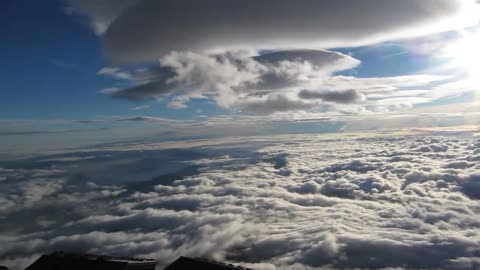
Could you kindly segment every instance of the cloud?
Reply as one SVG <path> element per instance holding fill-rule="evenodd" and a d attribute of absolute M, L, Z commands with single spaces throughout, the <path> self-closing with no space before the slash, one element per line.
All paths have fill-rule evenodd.
<path fill-rule="evenodd" d="M 107 128 L 98 128 L 96 129 L 76 129 L 56 130 L 28 130 L 8 131 L 0 131 L 0 136 L 7 136 L 26 135 L 42 135 L 53 134 L 74 133 L 82 132 L 95 131 L 101 131 L 109 129 Z"/>
<path fill-rule="evenodd" d="M 192 98 L 214 98 L 219 106 L 226 108 L 238 107 L 244 109 L 253 108 L 253 111 L 261 111 L 256 109 L 254 104 L 266 99 L 271 103 L 279 103 L 280 99 L 286 99 L 288 95 L 274 96 L 275 92 L 284 92 L 310 83 L 312 79 L 327 77 L 334 72 L 352 68 L 358 65 L 359 61 L 349 56 L 336 52 L 321 50 L 298 50 L 267 53 L 253 57 L 243 52 L 230 53 L 219 55 L 203 55 L 192 53 L 172 53 L 162 58 L 159 66 L 153 67 L 142 74 L 138 74 L 138 84 L 130 88 L 105 92 L 115 98 L 122 98 L 137 101 L 152 98 L 160 98 L 171 95 L 175 98 L 168 104 L 172 108 L 186 108 L 185 103 Z M 300 100 L 288 100 L 284 105 L 305 103 L 305 106 L 294 105 L 281 108 L 274 105 L 269 107 L 284 111 L 296 108 L 310 108 L 314 105 Z M 263 112 L 275 112 L 276 110 L 267 110 Z"/>
<path fill-rule="evenodd" d="M 303 90 L 299 93 L 299 97 L 303 99 L 321 99 L 327 102 L 341 103 L 346 104 L 354 103 L 358 103 L 365 100 L 365 96 L 361 93 L 355 90 L 339 91 L 326 91 L 320 92 L 307 90 Z"/>
<path fill-rule="evenodd" d="M 142 110 L 149 109 L 150 107 L 150 105 L 140 105 L 139 106 L 135 106 L 135 107 L 131 109 L 133 110 Z"/>
<path fill-rule="evenodd" d="M 290 94 L 276 94 L 276 92 L 289 92 L 293 89 L 311 84 L 312 80 L 324 78 L 335 72 L 352 68 L 358 65 L 359 61 L 349 56 L 336 52 L 321 50 L 297 50 L 266 53 L 253 57 L 243 52 L 230 53 L 219 55 L 203 55 L 191 53 L 171 53 L 160 60 L 160 66 L 153 67 L 142 74 L 138 74 L 138 84 L 130 88 L 105 92 L 115 98 L 123 98 L 135 101 L 152 98 L 160 98 L 171 95 L 175 97 L 169 104 L 170 108 L 179 109 L 187 107 L 186 102 L 192 98 L 214 98 L 218 105 L 225 108 L 234 108 L 263 114 L 276 112 L 312 108 L 318 103 L 302 101 Z M 260 108 L 263 102 L 267 102 L 264 109 Z"/>
<path fill-rule="evenodd" d="M 117 87 L 107 87 L 109 88 L 105 88 L 98 90 L 98 93 L 103 94 L 108 94 L 113 96 L 116 92 L 120 91 L 121 89 Z"/>
<path fill-rule="evenodd" d="M 127 80 L 131 80 L 133 75 L 125 71 L 121 71 L 121 69 L 116 67 L 104 67 L 97 71 L 97 75 L 106 76 L 110 76 L 117 79 Z"/>
<path fill-rule="evenodd" d="M 92 124 L 100 122 L 100 120 L 75 120 L 74 122 L 82 124 Z"/>
<path fill-rule="evenodd" d="M 246 137 L 211 140 L 197 140 L 181 144 L 169 143 L 167 148 L 162 148 L 153 143 L 131 142 L 86 149 L 66 154 L 0 163 L 0 229 L 9 233 L 0 236 L 0 262 L 12 266 L 12 258 L 26 265 L 40 253 L 63 249 L 83 252 L 152 257 L 160 261 L 160 268 L 180 255 L 206 257 L 261 269 L 365 269 L 466 269 L 477 264 L 480 239 L 475 231 L 480 225 L 478 202 L 478 174 L 480 166 L 472 161 L 478 154 L 478 138 L 462 136 L 422 136 L 362 133 L 356 134 L 269 136 L 264 138 Z M 145 179 L 144 174 L 155 173 L 160 163 L 174 171 Z M 107 178 L 116 179 L 113 184 L 100 183 Z M 15 269 L 23 269 L 25 265 L 17 265 Z M 130 182 L 117 182 L 125 178 Z M 422 151 L 426 145 L 430 151 Z"/>
<path fill-rule="evenodd" d="M 303 63 L 308 62 L 323 74 L 329 74 L 343 70 L 346 70 L 354 68 L 360 64 L 360 61 L 350 56 L 337 52 L 325 50 L 300 50 L 286 50 L 266 53 L 253 57 L 254 60 L 264 65 L 279 66 L 283 63 L 287 62 L 296 62 Z"/>
<path fill-rule="evenodd" d="M 329 78 L 326 83 L 328 87 L 336 87 L 337 90 L 346 90 L 351 89 L 351 84 L 354 83 L 358 90 L 370 90 L 373 92 L 386 92 L 394 90 L 398 88 L 402 88 L 424 86 L 434 82 L 441 82 L 452 78 L 452 76 L 438 75 L 430 75 L 418 74 L 416 75 L 394 76 L 366 78 L 360 78 L 349 76 L 336 76 Z"/>
<path fill-rule="evenodd" d="M 464 193 L 471 198 L 479 200 L 480 198 L 480 174 L 475 174 L 467 177 L 466 181 L 462 184 L 462 188 Z"/>
<path fill-rule="evenodd" d="M 184 103 L 187 101 L 177 100 L 173 100 L 169 102 L 167 106 L 169 107 L 167 108 L 176 109 L 181 109 L 188 108 L 188 106 Z"/>
<path fill-rule="evenodd" d="M 137 102 L 148 99 L 162 100 L 170 97 L 168 107 L 174 109 L 187 108 L 190 99 L 212 99 L 219 107 L 246 114 L 274 114 L 280 112 L 299 111 L 334 112 L 345 114 L 368 112 L 372 113 L 394 111 L 412 107 L 417 104 L 426 103 L 455 94 L 451 91 L 440 94 L 433 94 L 445 88 L 451 88 L 454 83 L 451 76 L 431 75 L 415 75 L 388 77 L 358 78 L 336 74 L 339 72 L 357 67 L 360 61 L 348 55 L 326 50 L 290 50 L 264 53 L 256 56 L 241 51 L 212 55 L 176 52 L 167 55 L 160 59 L 159 65 L 134 73 L 135 81 L 134 86 L 122 89 L 114 88 L 100 91 L 118 99 L 126 99 Z"/>
<path fill-rule="evenodd" d="M 316 1 L 312 0 L 300 3 L 292 0 L 263 0 L 254 2 L 209 0 L 198 3 L 187 0 L 171 0 L 159 2 L 142 0 L 132 1 L 102 1 L 72 0 L 73 4 L 88 15 L 103 41 L 106 53 L 110 58 L 119 63 L 148 62 L 174 51 L 206 52 L 248 48 L 263 49 L 323 48 L 359 46 L 391 40 L 414 37 L 439 32 L 462 28 L 476 24 L 475 0 L 464 0 L 389 1 L 371 0 L 359 2 L 350 0 L 332 1 Z"/>
<path fill-rule="evenodd" d="M 478 22 L 478 4 L 473 0 L 432 0 L 420 1 L 368 0 L 361 3 L 352 0 L 330 1 L 308 0 L 299 4 L 292 0 L 262 0 L 258 2 L 207 0 L 201 4 L 186 0 L 170 0 L 158 2 L 145 0 L 125 1 L 113 1 L 69 0 L 74 9 L 88 16 L 110 59 L 119 64 L 152 64 L 159 59 L 159 63 L 149 68 L 128 72 L 117 67 L 103 67 L 97 74 L 131 81 L 131 86 L 122 89 L 115 87 L 103 89 L 98 92 L 117 98 L 138 102 L 150 99 L 165 101 L 169 109 L 183 109 L 188 107 L 191 99 L 211 99 L 221 108 L 245 114 L 275 114 L 287 112 L 332 112 L 340 115 L 382 113 L 407 109 L 441 99 L 472 92 L 476 88 L 467 82 L 446 76 L 416 75 L 376 78 L 359 78 L 338 74 L 343 71 L 352 70 L 360 65 L 360 61 L 349 55 L 320 49 L 359 46 L 400 39 L 406 39 L 473 26 Z"/>
<path fill-rule="evenodd" d="M 108 28 L 111 23 L 128 7 L 137 3 L 137 0 L 119 0 L 115 1 L 111 0 L 99 2 L 94 0 L 68 0 L 73 6 L 73 10 L 70 10 L 69 14 L 76 11 L 81 11 L 85 12 L 91 16 L 96 19 L 91 21 L 91 25 L 97 34 L 101 34 L 105 32 Z"/>
<path fill-rule="evenodd" d="M 276 112 L 282 112 L 291 111 L 304 110 L 309 109 L 314 107 L 319 104 L 306 102 L 299 100 L 295 100 L 288 97 L 284 95 L 271 95 L 266 98 L 252 99 L 239 105 L 239 109 L 249 112 L 262 115 L 269 114 Z"/>
<path fill-rule="evenodd" d="M 121 118 L 116 121 L 126 121 L 143 122 L 169 122 L 173 120 L 159 117 L 143 116 L 136 116 L 138 117 L 122 118 Z"/>

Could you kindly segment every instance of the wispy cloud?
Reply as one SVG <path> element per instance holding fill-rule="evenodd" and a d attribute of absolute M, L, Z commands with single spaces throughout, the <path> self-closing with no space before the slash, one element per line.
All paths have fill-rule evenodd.
<path fill-rule="evenodd" d="M 52 134 L 73 133 L 81 132 L 96 131 L 104 131 L 110 129 L 108 128 L 99 128 L 97 129 L 77 129 L 57 130 L 36 130 L 16 131 L 0 131 L 0 136 L 6 136 L 25 135 L 39 135 Z"/>
<path fill-rule="evenodd" d="M 143 122 L 174 122 L 175 120 L 168 119 L 159 117 L 145 116 L 137 116 L 135 117 L 120 118 L 116 120 L 118 121 L 126 121 Z"/>
<path fill-rule="evenodd" d="M 124 71 L 123 72 L 120 68 L 114 67 L 104 67 L 97 71 L 97 75 L 108 76 L 110 76 L 117 79 L 127 80 L 131 80 L 132 78 L 132 74 L 128 72 Z"/>
<path fill-rule="evenodd" d="M 133 110 L 145 110 L 150 108 L 152 106 L 148 105 L 138 105 L 140 106 L 136 106 L 131 109 Z"/>

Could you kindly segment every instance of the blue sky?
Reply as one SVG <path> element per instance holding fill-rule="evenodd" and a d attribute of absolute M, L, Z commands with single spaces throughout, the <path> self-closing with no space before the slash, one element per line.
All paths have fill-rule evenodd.
<path fill-rule="evenodd" d="M 97 71 L 105 66 L 109 66 L 109 60 L 104 57 L 101 46 L 101 41 L 89 28 L 87 18 L 79 14 L 69 14 L 67 2 L 49 0 L 40 2 L 22 0 L 18 1 L 7 1 L 2 9 L 2 26 L 1 30 L 7 38 L 0 44 L 1 56 L 8 65 L 2 71 L 2 79 L 0 83 L 0 88 L 4 90 L 6 95 L 0 107 L 0 114 L 3 119 L 68 119 L 72 120 L 91 119 L 116 115 L 142 115 L 147 112 L 136 112 L 132 109 L 146 103 L 137 104 L 120 100 L 113 101 L 110 97 L 99 94 L 97 90 L 124 83 L 111 78 L 97 75 Z M 196 110 L 185 110 L 172 112 L 166 109 L 163 103 L 157 104 L 146 113 L 181 119 L 190 118 L 199 107 L 205 112 L 218 113 L 216 109 L 203 102 L 197 102 Z"/>
<path fill-rule="evenodd" d="M 5 59 L 9 67 L 2 70 L 1 87 L 8 96 L 8 102 L 2 102 L 1 113 L 4 118 L 30 119 L 59 118 L 75 118 L 94 115 L 103 109 L 107 109 L 106 102 L 96 95 L 94 89 L 106 83 L 105 79 L 95 76 L 95 70 L 103 65 L 103 59 L 99 42 L 95 35 L 89 30 L 79 17 L 74 17 L 66 14 L 64 10 L 65 6 L 56 1 L 7 1 L 2 9 L 2 32 L 8 37 L 1 43 L 2 59 Z M 79 100 L 88 100 L 88 102 L 79 102 Z M 119 104 L 111 104 L 113 108 Z"/>
<path fill-rule="evenodd" d="M 367 31 L 361 28 L 363 18 L 359 18 L 359 28 L 354 32 L 340 26 L 331 35 L 342 41 L 331 41 L 328 35 L 310 38 L 310 32 L 296 38 L 306 40 L 296 42 L 292 33 L 267 33 L 280 41 L 273 46 L 258 38 L 241 42 L 241 46 L 231 42 L 222 30 L 214 29 L 219 43 L 228 45 L 228 49 L 211 52 L 208 43 L 200 37 L 182 36 L 178 29 L 188 31 L 189 24 L 170 24 L 166 14 L 156 24 L 145 26 L 149 14 L 141 14 L 143 2 L 129 9 L 114 1 L 106 1 L 104 7 L 94 1 L 32 1 L 20 0 L 3 2 L 0 31 L 4 38 L 0 45 L 0 55 L 5 64 L 1 71 L 0 88 L 2 92 L 0 111 L 2 137 L 9 137 L 10 149 L 27 140 L 37 146 L 41 132 L 49 137 L 53 146 L 59 137 L 67 141 L 74 139 L 84 144 L 98 142 L 92 138 L 114 139 L 178 133 L 177 137 L 216 136 L 249 133 L 257 134 L 291 132 L 299 129 L 314 132 L 341 131 L 352 121 L 368 121 L 394 115 L 420 115 L 425 107 L 444 106 L 428 113 L 466 113 L 453 106 L 446 112 L 444 104 L 475 104 L 475 84 L 465 79 L 467 69 L 464 62 L 455 64 L 455 59 L 462 59 L 462 54 L 450 54 L 449 44 L 462 44 L 462 39 L 477 40 L 476 17 L 469 21 L 458 20 L 459 26 L 439 26 L 444 18 L 451 19 L 459 14 L 432 14 L 432 22 L 405 15 L 405 20 L 419 20 L 418 24 L 397 30 L 396 22 L 387 22 L 384 30 L 381 25 Z M 249 85 L 254 80 L 264 80 L 277 72 L 297 77 L 286 78 L 289 82 L 274 91 L 264 90 L 271 86 Z M 254 60 L 255 70 L 244 71 L 232 64 L 234 60 L 249 64 L 256 54 L 268 59 L 272 53 L 284 60 L 291 61 L 288 68 L 270 60 Z M 158 66 L 173 71 L 175 83 L 155 80 L 165 74 L 155 70 Z M 317 50 L 314 57 L 325 57 L 315 62 L 306 56 L 305 50 Z M 145 90 L 153 75 L 156 87 L 145 95 Z M 235 26 L 240 37 L 256 36 Z M 309 99 L 301 99 L 300 91 L 307 91 Z M 287 59 L 284 52 L 294 53 L 297 57 Z M 380 96 L 376 92 L 375 87 L 385 88 Z M 210 24 L 205 24 L 201 31 L 209 31 Z M 325 62 L 327 57 L 336 58 L 335 62 Z M 216 66 L 208 66 L 210 61 L 217 61 Z M 181 41 L 192 38 L 191 45 Z M 138 32 L 138 26 L 148 30 Z M 352 100 L 332 100 L 332 97 Z M 119 78 L 120 73 L 126 74 L 126 78 Z M 406 127 L 402 121 L 397 127 Z M 456 93 L 452 87 L 460 87 Z M 261 26 L 261 17 L 256 23 Z"/>

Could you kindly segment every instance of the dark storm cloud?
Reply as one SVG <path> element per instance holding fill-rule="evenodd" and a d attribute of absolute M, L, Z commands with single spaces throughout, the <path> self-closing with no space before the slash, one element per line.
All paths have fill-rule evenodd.
<path fill-rule="evenodd" d="M 78 7 L 89 15 L 97 31 L 102 37 L 106 53 L 116 62 L 128 62 L 151 61 L 172 51 L 189 51 L 200 52 L 215 50 L 253 48 L 268 49 L 345 47 L 372 43 L 401 38 L 405 38 L 463 27 L 474 23 L 469 14 L 465 14 L 476 2 L 472 0 L 426 0 L 422 1 L 410 0 L 369 0 L 363 1 L 345 0 L 327 1 L 308 0 L 299 2 L 294 0 L 229 1 L 217 0 L 206 0 L 202 1 L 180 0 L 153 1 L 143 0 L 129 2 L 123 1 L 106 1 L 72 0 L 74 6 Z"/>

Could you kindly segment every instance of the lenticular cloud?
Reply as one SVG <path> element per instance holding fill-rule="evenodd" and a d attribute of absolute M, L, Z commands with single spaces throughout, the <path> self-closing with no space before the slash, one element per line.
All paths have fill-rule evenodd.
<path fill-rule="evenodd" d="M 468 27 L 477 23 L 476 6 L 474 0 L 365 0 L 361 1 L 349 0 L 301 0 L 267 0 L 247 1 L 201 0 L 203 1 L 176 0 L 150 1 L 146 0 L 126 1 L 111 0 L 105 1 L 79 0 L 70 0 L 77 8 L 88 15 L 96 32 L 102 37 L 106 54 L 113 60 L 120 63 L 149 62 L 173 51 L 185 51 L 202 52 L 252 48 L 257 49 L 271 49 L 324 48 L 357 46 L 398 39 L 407 38 Z"/>

